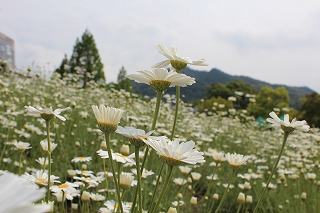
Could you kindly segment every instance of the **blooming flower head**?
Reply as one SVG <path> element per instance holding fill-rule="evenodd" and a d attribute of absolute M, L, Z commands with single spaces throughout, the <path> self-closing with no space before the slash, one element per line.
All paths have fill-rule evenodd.
<path fill-rule="evenodd" d="M 144 146 L 145 144 L 143 140 L 141 138 L 146 139 L 155 131 L 149 131 L 147 134 L 144 130 L 133 128 L 135 127 L 130 127 L 124 126 L 126 127 L 119 126 L 115 133 L 117 133 L 129 138 L 130 143 L 135 146 L 140 147 Z"/>
<path fill-rule="evenodd" d="M 102 132 L 106 132 L 111 133 L 115 132 L 117 128 L 120 121 L 121 117 L 123 113 L 123 110 L 107 106 L 106 108 L 102 103 L 99 107 L 93 105 L 92 108 L 98 123 L 99 127 Z"/>
<path fill-rule="evenodd" d="M 32 204 L 41 199 L 45 196 L 45 188 L 40 188 L 35 184 L 26 180 L 25 179 L 11 173 L 6 173 L 0 176 L 0 196 L 1 194 L 0 203 L 0 212 L 13 213 L 19 212 L 30 213 L 42 213 L 50 211 L 51 206 L 47 204 Z"/>
<path fill-rule="evenodd" d="M 41 143 L 40 144 L 44 152 L 48 152 L 48 142 L 47 140 L 43 140 L 39 142 Z M 57 147 L 57 144 L 52 142 L 50 142 L 50 151 L 52 154 L 53 150 Z"/>
<path fill-rule="evenodd" d="M 24 174 L 23 177 L 30 181 L 35 183 L 41 186 L 47 186 L 48 184 L 48 173 L 43 171 L 44 170 L 37 170 L 37 171 L 32 173 L 31 175 L 27 173 Z M 60 183 L 60 181 L 58 181 L 59 177 L 52 175 L 50 175 L 50 184 L 55 183 Z"/>
<path fill-rule="evenodd" d="M 269 113 L 269 114 L 271 118 L 267 118 L 267 122 L 272 123 L 270 124 L 274 127 L 279 127 L 285 132 L 289 133 L 294 131 L 295 130 L 305 131 L 306 132 L 310 130 L 310 127 L 305 120 L 301 121 L 297 121 L 295 117 L 290 123 L 289 119 L 289 115 L 287 114 L 284 115 L 284 120 L 282 120 L 277 116 L 275 112 L 274 112 Z"/>
<path fill-rule="evenodd" d="M 232 153 L 233 154 L 228 153 L 224 155 L 226 156 L 225 157 L 229 164 L 231 168 L 236 169 L 240 167 L 242 165 L 246 164 L 246 162 L 249 158 L 249 156 L 245 156 L 240 154 Z"/>
<path fill-rule="evenodd" d="M 135 161 L 133 160 L 135 156 L 134 154 L 128 155 L 130 156 L 123 155 L 119 153 L 112 153 L 112 159 L 119 163 L 127 164 L 131 165 L 135 165 Z M 97 151 L 97 152 L 100 157 L 103 158 L 109 158 L 109 156 L 108 151 L 100 150 Z"/>
<path fill-rule="evenodd" d="M 52 107 L 43 109 L 44 108 L 40 108 L 42 107 L 37 108 L 30 106 L 25 106 L 25 109 L 27 109 L 28 113 L 26 114 L 31 115 L 36 117 L 40 117 L 44 119 L 45 120 L 50 120 L 55 117 L 59 118 L 60 120 L 64 121 L 67 119 L 62 116 L 61 115 L 60 116 L 61 112 L 71 109 L 70 107 L 65 108 L 63 109 L 59 109 L 53 110 Z"/>
<path fill-rule="evenodd" d="M 92 159 L 92 157 L 86 157 L 80 156 L 82 157 L 76 157 L 71 160 L 72 163 L 83 162 L 90 162 Z"/>
<path fill-rule="evenodd" d="M 172 141 L 168 139 L 164 138 L 159 138 L 158 140 L 154 140 L 150 138 L 149 139 L 144 141 L 151 146 L 164 161 L 167 164 L 171 166 L 175 166 L 181 164 L 182 162 L 190 164 L 193 164 L 205 162 L 202 152 L 198 152 L 198 151 L 194 149 L 195 144 L 193 141 L 183 142 L 179 144 L 179 140 L 177 139 L 176 139 Z"/>
<path fill-rule="evenodd" d="M 130 173 L 122 172 L 120 175 L 119 184 L 120 182 L 120 187 L 125 190 L 126 189 L 127 189 L 133 186 L 134 182 L 132 181 L 134 181 L 134 177 L 132 173 Z"/>
<path fill-rule="evenodd" d="M 157 91 L 161 91 L 161 92 L 165 90 L 169 87 L 178 86 L 184 87 L 188 85 L 193 85 L 191 84 L 195 83 L 195 79 L 191 77 L 184 74 L 181 74 L 174 71 L 168 71 L 167 69 L 161 68 L 155 68 L 150 71 L 146 70 L 141 70 L 136 73 L 126 75 L 126 77 L 139 83 L 144 83 L 150 85 L 153 89 Z"/>
<path fill-rule="evenodd" d="M 80 191 L 75 188 L 80 186 L 79 185 L 74 183 L 66 182 L 65 183 L 58 185 L 51 186 L 50 189 L 54 194 L 57 198 L 58 199 L 62 197 L 63 197 L 69 200 L 73 200 L 73 197 L 78 196 Z"/>
<path fill-rule="evenodd" d="M 12 144 L 21 152 L 23 152 L 27 149 L 31 149 L 32 147 L 31 148 L 30 143 L 24 142 L 16 142 L 16 141 Z"/>
<path fill-rule="evenodd" d="M 109 200 L 104 203 L 104 206 L 105 204 L 106 208 L 101 208 L 99 209 L 99 213 L 104 213 L 117 212 L 118 207 L 119 207 L 118 203 L 113 200 Z M 129 213 L 130 211 L 131 206 L 130 204 L 126 202 L 122 202 L 123 212 L 125 213 Z"/>
<path fill-rule="evenodd" d="M 175 47 L 167 47 L 163 45 L 159 44 L 156 47 L 159 53 L 160 53 L 165 56 L 168 60 L 163 61 L 156 64 L 152 67 L 160 68 L 168 66 L 169 64 L 178 71 L 184 69 L 188 64 L 192 65 L 203 66 L 207 66 L 207 64 L 205 64 L 203 59 L 195 61 L 194 61 L 187 57 L 183 57 L 179 56 L 178 49 Z"/>

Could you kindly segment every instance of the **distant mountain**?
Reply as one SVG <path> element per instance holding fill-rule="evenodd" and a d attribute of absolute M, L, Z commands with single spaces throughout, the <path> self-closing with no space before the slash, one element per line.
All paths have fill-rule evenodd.
<path fill-rule="evenodd" d="M 214 83 L 225 83 L 233 81 L 240 80 L 250 84 L 258 91 L 262 86 L 268 86 L 273 88 L 284 87 L 288 90 L 290 99 L 290 106 L 298 109 L 300 104 L 299 101 L 300 98 L 306 95 L 315 92 L 307 87 L 295 87 L 283 85 L 276 84 L 272 84 L 262 81 L 254 79 L 249 77 L 232 75 L 226 73 L 218 69 L 213 69 L 209 71 L 201 71 L 193 70 L 187 67 L 181 72 L 196 79 L 196 83 L 190 86 L 181 89 L 182 99 L 187 102 L 190 102 L 205 98 L 206 96 L 206 88 Z M 134 91 L 139 94 L 151 96 L 155 96 L 155 92 L 146 84 L 139 84 L 131 81 Z M 171 94 L 175 94 L 175 88 L 170 88 L 165 92 Z"/>

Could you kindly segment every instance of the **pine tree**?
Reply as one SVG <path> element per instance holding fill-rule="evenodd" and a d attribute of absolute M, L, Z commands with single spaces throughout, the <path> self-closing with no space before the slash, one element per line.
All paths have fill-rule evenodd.
<path fill-rule="evenodd" d="M 86 29 L 81 38 L 81 40 L 77 38 L 74 46 L 72 55 L 69 61 L 66 57 L 63 61 L 61 65 L 56 71 L 63 75 L 66 75 L 66 73 L 79 74 L 80 79 L 78 80 L 82 82 L 82 87 L 85 88 L 87 83 L 91 80 L 102 83 L 105 83 L 105 78 L 103 69 L 103 65 L 97 48 L 92 34 Z"/>
<path fill-rule="evenodd" d="M 60 66 L 54 71 L 60 74 L 61 78 L 65 77 L 69 71 L 69 64 L 68 66 L 69 62 L 67 56 L 67 54 L 65 54 Z"/>
<path fill-rule="evenodd" d="M 132 89 L 132 87 L 129 79 L 127 78 L 126 77 L 126 69 L 122 66 L 119 72 L 117 81 L 118 83 L 118 87 L 119 89 L 123 89 L 127 91 L 131 91 Z"/>

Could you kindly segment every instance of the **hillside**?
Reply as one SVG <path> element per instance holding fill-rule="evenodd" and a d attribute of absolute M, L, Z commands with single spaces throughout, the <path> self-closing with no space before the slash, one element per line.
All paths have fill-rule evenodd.
<path fill-rule="evenodd" d="M 218 69 L 213 69 L 209 71 L 201 71 L 193 70 L 187 67 L 183 71 L 183 73 L 192 77 L 196 78 L 196 84 L 181 89 L 181 93 L 184 101 L 189 102 L 195 101 L 206 97 L 206 88 L 210 85 L 214 83 L 226 83 L 232 81 L 240 80 L 250 84 L 258 91 L 262 86 L 269 86 L 273 88 L 277 88 L 283 86 L 288 90 L 290 98 L 290 106 L 295 108 L 299 108 L 299 99 L 307 94 L 313 93 L 314 91 L 307 87 L 295 87 L 277 84 L 272 84 L 262 81 L 254 79 L 249 77 L 232 75 L 226 73 Z M 151 96 L 155 96 L 155 93 L 148 85 L 132 82 L 132 85 L 135 92 L 139 94 Z M 171 94 L 175 94 L 175 88 L 170 88 L 165 92 Z"/>

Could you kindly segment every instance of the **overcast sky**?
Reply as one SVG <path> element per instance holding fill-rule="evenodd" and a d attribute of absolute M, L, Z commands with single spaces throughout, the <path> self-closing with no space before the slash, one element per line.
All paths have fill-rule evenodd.
<path fill-rule="evenodd" d="M 15 40 L 16 64 L 17 68 L 25 68 L 32 65 L 41 67 L 48 72 L 59 66 L 65 53 L 70 56 L 77 37 L 81 37 L 86 28 L 93 34 L 103 63 L 106 77 L 108 82 L 115 81 L 122 64 L 129 74 L 141 69 L 151 69 L 151 65 L 166 59 L 156 51 L 155 45 L 159 43 L 178 47 L 181 56 L 187 56 L 194 60 L 204 58 L 209 65 L 208 67 L 191 67 L 200 70 L 210 70 L 215 67 L 229 74 L 247 76 L 272 83 L 278 83 L 293 86 L 307 86 L 320 93 L 320 0 L 270 0 L 266 1 L 246 0 L 165 0 L 158 1 L 146 0 L 63 0 L 48 1 L 38 0 L 0 0 L 0 31 Z"/>

